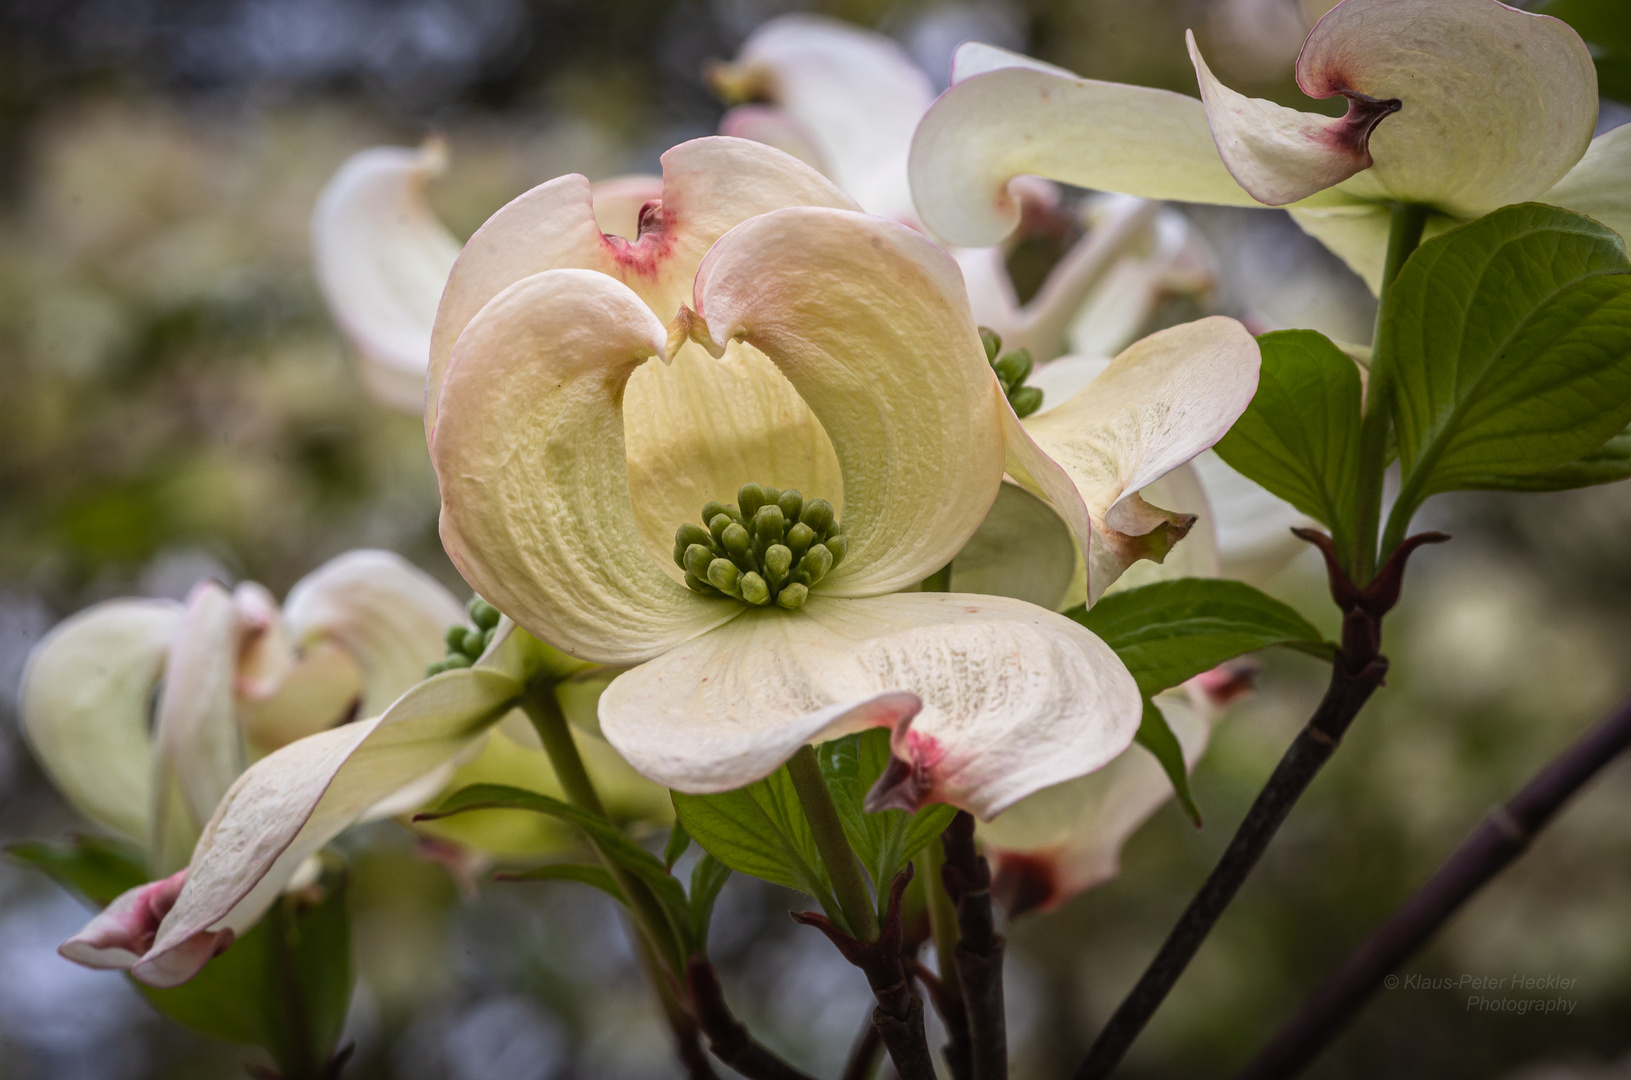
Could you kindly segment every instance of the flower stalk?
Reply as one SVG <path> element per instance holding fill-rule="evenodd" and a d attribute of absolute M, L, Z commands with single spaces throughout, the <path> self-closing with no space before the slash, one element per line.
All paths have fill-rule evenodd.
<path fill-rule="evenodd" d="M 835 895 L 850 931 L 864 943 L 878 941 L 880 931 L 871 896 L 859 862 L 851 849 L 813 748 L 804 744 L 787 763 L 788 771 L 810 827 L 814 841 L 832 881 Z"/>
<path fill-rule="evenodd" d="M 1395 202 L 1391 208 L 1390 227 L 1386 259 L 1378 294 L 1378 304 L 1361 431 L 1360 462 L 1356 494 L 1355 550 L 1345 556 L 1344 567 L 1357 585 L 1369 584 L 1378 564 L 1377 538 L 1381 523 L 1382 486 L 1387 464 L 1387 445 L 1391 422 L 1391 357 L 1382 330 L 1391 285 L 1421 240 L 1429 210 L 1427 206 Z M 1392 545 L 1384 545 L 1384 555 L 1390 555 L 1403 535 L 1402 530 Z"/>
<path fill-rule="evenodd" d="M 987 860 L 978 853 L 974 841 L 975 818 L 961 810 L 942 836 L 944 863 L 941 872 L 945 895 L 955 909 L 959 939 L 951 955 L 962 995 L 967 1021 L 969 1049 L 969 1075 L 975 1080 L 1003 1080 L 1009 1075 L 1002 973 L 1005 939 L 995 931 L 990 892 L 991 874 Z"/>
<path fill-rule="evenodd" d="M 956 959 L 959 937 L 956 906 L 946 888 L 943 873 L 946 862 L 943 844 L 930 842 L 919 856 L 932 935 L 939 963 L 939 992 L 932 995 L 948 1034 L 948 1044 L 941 1050 L 955 1080 L 968 1080 L 972 1050 L 969 1039 L 968 1021 Z"/>

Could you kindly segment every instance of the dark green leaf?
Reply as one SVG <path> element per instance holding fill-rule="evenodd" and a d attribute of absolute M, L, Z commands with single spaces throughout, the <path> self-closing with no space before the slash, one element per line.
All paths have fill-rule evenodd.
<path fill-rule="evenodd" d="M 1232 467 L 1331 529 L 1339 550 L 1345 550 L 1352 535 L 1358 465 L 1362 390 L 1357 364 L 1321 334 L 1310 330 L 1288 330 L 1264 334 L 1257 339 L 1263 355 L 1257 392 L 1248 408 L 1214 449 Z"/>
<path fill-rule="evenodd" d="M 710 854 L 705 854 L 693 868 L 689 892 L 689 899 L 691 914 L 690 937 L 687 948 L 690 954 L 705 954 L 714 903 L 732 870 Z"/>
<path fill-rule="evenodd" d="M 893 879 L 929 840 L 941 834 L 956 812 L 955 808 L 936 803 L 911 815 L 900 809 L 867 814 L 863 808 L 865 796 L 890 762 L 889 731 L 880 727 L 821 744 L 817 756 L 848 839 L 879 894 L 886 895 Z"/>
<path fill-rule="evenodd" d="M 1191 578 L 1157 583 L 1105 596 L 1089 611 L 1078 607 L 1066 613 L 1110 645 L 1130 670 L 1145 697 L 1173 687 L 1238 655 L 1281 644 L 1328 659 L 1336 647 L 1323 639 L 1318 630 L 1288 606 L 1241 582 Z"/>
<path fill-rule="evenodd" d="M 1134 739 L 1154 755 L 1166 773 L 1184 810 L 1196 827 L 1201 827 L 1202 819 L 1189 787 L 1188 772 L 1181 745 L 1158 708 L 1149 698 L 1144 698 L 1141 724 Z"/>
<path fill-rule="evenodd" d="M 691 838 L 680 822 L 676 821 L 672 829 L 665 848 L 663 859 L 665 867 L 671 870 L 674 865 L 690 846 Z"/>
<path fill-rule="evenodd" d="M 140 849 L 126 841 L 105 836 L 77 835 L 62 843 L 28 841 L 7 845 L 3 850 L 12 859 L 40 870 L 62 886 L 98 908 L 105 906 L 122 893 L 147 881 L 145 859 Z"/>
<path fill-rule="evenodd" d="M 621 903 L 626 903 L 626 899 L 610 873 L 602 867 L 584 864 L 554 863 L 495 875 L 495 880 L 510 882 L 524 882 L 554 880 L 572 881 L 591 886 L 605 893 Z"/>
<path fill-rule="evenodd" d="M 1472 487 L 1503 487 L 1592 454 L 1631 424 L 1631 267 L 1618 236 L 1590 219 L 1552 207 L 1528 204 L 1505 208 L 1426 243 L 1412 256 L 1388 293 L 1380 341 L 1392 378 L 1391 400 L 1403 478 L 1396 517 L 1403 522 L 1428 494 Z"/>
<path fill-rule="evenodd" d="M 659 901 L 670 924 L 668 929 L 676 942 L 682 940 L 689 915 L 683 888 L 658 858 L 643 849 L 614 825 L 602 818 L 582 811 L 560 800 L 528 790 L 503 785 L 479 784 L 464 788 L 448 797 L 434 811 L 418 815 L 418 820 L 432 820 L 468 811 L 484 809 L 515 809 L 542 813 L 568 821 L 584 832 L 602 854 L 615 865 L 646 883 Z"/>
<path fill-rule="evenodd" d="M 694 840 L 723 864 L 736 871 L 799 891 L 815 898 L 831 918 L 841 915 L 830 882 L 785 766 L 762 781 L 732 792 L 710 795 L 671 794 L 680 820 Z"/>

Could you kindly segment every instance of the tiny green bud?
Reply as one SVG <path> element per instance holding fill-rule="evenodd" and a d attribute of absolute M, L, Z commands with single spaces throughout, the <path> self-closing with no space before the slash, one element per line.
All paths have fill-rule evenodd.
<path fill-rule="evenodd" d="M 711 597 L 716 597 L 721 595 L 719 591 L 706 581 L 687 571 L 685 579 L 686 586 L 692 590 L 704 596 Z"/>
<path fill-rule="evenodd" d="M 709 519 L 709 529 L 713 540 L 717 543 L 721 542 L 724 530 L 733 522 L 733 518 L 722 512 Z"/>
<path fill-rule="evenodd" d="M 489 627 L 483 631 L 483 638 L 484 648 L 491 645 L 491 643 L 496 634 L 497 626 Z"/>
<path fill-rule="evenodd" d="M 767 502 L 764 488 L 756 483 L 749 483 L 741 486 L 737 494 L 737 504 L 745 519 L 751 520 L 759 508 Z"/>
<path fill-rule="evenodd" d="M 1009 395 L 1010 403 L 1018 417 L 1023 418 L 1033 414 L 1040 408 L 1043 402 L 1044 393 L 1040 388 L 1033 386 L 1020 386 Z"/>
<path fill-rule="evenodd" d="M 795 610 L 803 606 L 808 597 L 808 590 L 803 584 L 793 583 L 782 588 L 776 599 L 778 606 L 788 610 Z"/>
<path fill-rule="evenodd" d="M 459 648 L 461 652 L 472 659 L 478 658 L 486 645 L 482 632 L 478 630 L 466 630 Z"/>
<path fill-rule="evenodd" d="M 771 504 L 778 503 L 782 493 L 780 489 L 773 487 L 766 486 L 764 490 L 767 504 Z"/>
<path fill-rule="evenodd" d="M 494 628 L 499 624 L 501 614 L 498 609 L 481 597 L 477 596 L 471 599 L 468 605 L 468 610 L 477 627 L 483 630 Z"/>
<path fill-rule="evenodd" d="M 740 595 L 739 581 L 742 574 L 735 565 L 727 559 L 717 557 L 708 565 L 706 573 L 708 582 L 721 591 L 731 595 Z"/>
<path fill-rule="evenodd" d="M 829 550 L 823 543 L 812 546 L 799 562 L 799 570 L 806 575 L 812 585 L 820 581 L 831 568 L 834 562 Z"/>
<path fill-rule="evenodd" d="M 1030 374 L 1033 364 L 1031 355 L 1027 349 L 1021 348 L 1003 356 L 994 363 L 993 367 L 1005 387 L 1010 390 L 1023 384 L 1025 378 Z"/>
<path fill-rule="evenodd" d="M 427 665 L 425 669 L 425 678 L 430 678 L 441 673 L 447 669 L 444 662 L 438 661 Z"/>
<path fill-rule="evenodd" d="M 444 635 L 446 643 L 449 649 L 455 651 L 462 650 L 463 639 L 466 630 L 464 626 L 456 624 L 449 627 Z"/>
<path fill-rule="evenodd" d="M 803 499 L 801 493 L 795 489 L 786 489 L 781 494 L 777 502 L 787 522 L 799 522 L 803 504 Z"/>
<path fill-rule="evenodd" d="M 765 580 L 759 573 L 750 571 L 742 576 L 740 580 L 740 588 L 743 599 L 748 602 L 757 606 L 762 606 L 770 603 L 771 593 Z"/>
<path fill-rule="evenodd" d="M 471 658 L 464 654 L 460 653 L 455 653 L 447 656 L 442 662 L 446 670 L 462 669 L 471 667 L 473 662 Z"/>
<path fill-rule="evenodd" d="M 795 560 L 802 558 L 805 553 L 817 540 L 816 534 L 810 526 L 801 521 L 790 528 L 787 532 L 786 543 Z"/>
<path fill-rule="evenodd" d="M 716 500 L 707 502 L 702 509 L 701 521 L 711 529 L 711 524 L 715 517 L 721 514 L 727 514 L 727 505 Z"/>
<path fill-rule="evenodd" d="M 753 521 L 754 532 L 761 542 L 776 543 L 783 539 L 785 527 L 785 519 L 780 506 L 773 503 L 761 507 L 755 515 Z"/>
<path fill-rule="evenodd" d="M 836 515 L 831 504 L 826 499 L 814 498 L 805 503 L 800 515 L 800 521 L 810 527 L 817 538 L 824 537 L 834 525 Z"/>
<path fill-rule="evenodd" d="M 684 567 L 687 573 L 701 580 L 706 580 L 708 567 L 715 557 L 714 553 L 707 548 L 700 544 L 693 544 L 687 550 L 684 557 Z"/>
<path fill-rule="evenodd" d="M 763 558 L 766 576 L 771 583 L 778 586 L 785 580 L 790 572 L 794 559 L 792 551 L 786 546 L 781 544 L 775 544 L 768 547 Z"/>
<path fill-rule="evenodd" d="M 709 547 L 713 542 L 712 535 L 704 528 L 693 523 L 687 523 L 680 526 L 675 532 L 675 543 L 678 550 L 683 554 L 684 550 L 693 544 L 701 544 Z"/>
<path fill-rule="evenodd" d="M 832 560 L 831 567 L 835 567 L 841 563 L 847 551 L 848 540 L 847 536 L 841 533 L 836 533 L 827 537 L 823 544 L 830 554 Z"/>
<path fill-rule="evenodd" d="M 727 554 L 735 561 L 740 562 L 742 558 L 748 556 L 752 543 L 752 538 L 745 527 L 732 521 L 723 531 L 721 538 L 721 543 Z"/>
<path fill-rule="evenodd" d="M 986 327 L 979 327 L 979 333 L 988 363 L 995 361 L 1001 348 L 1001 337 L 994 331 Z"/>

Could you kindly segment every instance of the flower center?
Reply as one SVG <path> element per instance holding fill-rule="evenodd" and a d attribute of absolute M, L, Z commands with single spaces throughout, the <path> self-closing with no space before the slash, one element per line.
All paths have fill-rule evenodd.
<path fill-rule="evenodd" d="M 710 500 L 701 510 L 702 525 L 683 523 L 675 533 L 674 561 L 686 572 L 686 586 L 707 597 L 727 595 L 757 607 L 773 603 L 789 611 L 803 606 L 811 588 L 842 560 L 847 550 L 847 538 L 842 533 L 832 505 L 820 497 L 806 501 L 796 489 L 781 490 L 749 482 L 738 490 L 736 506 Z"/>

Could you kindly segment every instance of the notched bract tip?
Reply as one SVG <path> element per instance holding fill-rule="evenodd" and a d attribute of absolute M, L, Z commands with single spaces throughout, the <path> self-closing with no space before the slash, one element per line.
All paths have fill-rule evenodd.
<path fill-rule="evenodd" d="M 667 326 L 668 337 L 663 356 L 664 362 L 672 362 L 673 358 L 688 341 L 693 341 L 701 345 L 716 359 L 723 358 L 726 346 L 714 342 L 705 320 L 696 311 L 683 304 L 674 318 Z"/>

